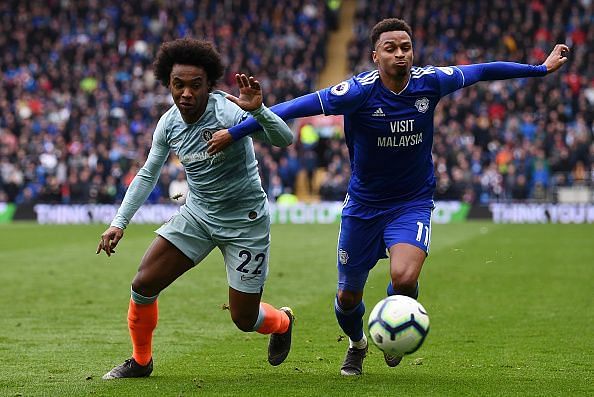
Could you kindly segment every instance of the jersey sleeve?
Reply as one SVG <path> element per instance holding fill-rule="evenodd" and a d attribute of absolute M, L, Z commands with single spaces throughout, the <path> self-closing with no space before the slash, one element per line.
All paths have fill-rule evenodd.
<path fill-rule="evenodd" d="M 496 62 L 482 63 L 467 65 L 440 67 L 435 68 L 439 84 L 441 96 L 444 96 L 461 88 L 469 86 L 479 81 L 487 81 L 529 77 L 539 77 L 547 74 L 547 70 L 545 65 L 532 65 L 509 62 L 496 61 Z"/>
<path fill-rule="evenodd" d="M 275 105 L 269 109 L 282 119 L 285 120 L 321 114 L 322 110 L 321 103 L 317 94 L 318 93 L 310 93 L 286 102 Z M 236 141 L 250 134 L 262 129 L 258 121 L 252 117 L 250 117 L 243 121 L 239 124 L 229 128 L 229 132 L 235 142 Z"/>
<path fill-rule="evenodd" d="M 227 93 L 217 90 L 212 94 L 216 98 L 215 109 L 215 114 L 226 128 L 234 126 L 240 123 L 248 118 L 250 114 L 233 102 L 226 98 Z"/>
<path fill-rule="evenodd" d="M 251 116 L 262 126 L 263 131 L 254 133 L 253 136 L 256 139 L 261 140 L 278 147 L 284 147 L 290 145 L 293 140 L 293 135 L 291 130 L 287 124 L 281 118 L 263 105 L 260 108 L 250 112 Z"/>
<path fill-rule="evenodd" d="M 447 95 L 455 91 L 464 87 L 465 80 L 464 79 L 464 75 L 458 67 L 454 66 L 446 66 L 444 67 L 435 67 L 436 74 L 437 80 L 438 78 L 440 96 L 442 97 Z"/>
<path fill-rule="evenodd" d="M 487 81 L 529 77 L 539 77 L 547 75 L 546 65 L 533 65 L 510 62 L 497 61 L 497 62 L 482 63 L 476 64 L 459 66 L 459 70 L 464 74 L 464 86 L 468 86 L 479 81 Z"/>
<path fill-rule="evenodd" d="M 320 90 L 317 93 L 321 103 L 323 112 L 326 115 L 341 115 L 354 113 L 363 102 L 363 97 L 365 94 L 359 81 L 354 77 L 337 84 L 337 85 Z"/>
<path fill-rule="evenodd" d="M 160 175 L 160 172 L 169 154 L 170 148 L 166 140 L 166 115 L 163 115 L 159 121 L 155 130 L 151 147 L 146 162 L 133 179 L 117 212 L 110 225 L 121 229 L 125 229 L 138 209 L 146 200 L 153 189 Z"/>
<path fill-rule="evenodd" d="M 224 123 L 229 129 L 245 121 L 251 116 L 257 123 L 258 128 L 253 134 L 253 138 L 266 142 L 275 146 L 282 147 L 288 146 L 292 143 L 293 137 L 292 131 L 282 118 L 274 113 L 263 104 L 258 109 L 251 111 L 245 111 L 237 104 L 224 98 L 223 103 L 225 108 L 223 113 L 227 116 Z"/>

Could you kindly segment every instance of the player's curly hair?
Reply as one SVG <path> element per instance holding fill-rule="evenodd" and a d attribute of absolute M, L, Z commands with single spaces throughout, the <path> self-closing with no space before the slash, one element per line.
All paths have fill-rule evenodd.
<path fill-rule="evenodd" d="M 224 69 L 221 57 L 212 44 L 207 41 L 189 38 L 184 38 L 162 43 L 160 47 L 155 60 L 153 64 L 154 74 L 157 80 L 167 87 L 170 81 L 170 76 L 172 69 L 175 64 L 186 65 L 191 65 L 201 67 L 205 70 L 207 76 L 209 87 L 209 91 L 213 89 L 217 82 L 223 75 Z"/>
<path fill-rule="evenodd" d="M 370 36 L 371 44 L 374 50 L 381 34 L 385 32 L 398 31 L 403 31 L 407 33 L 412 41 L 412 30 L 408 23 L 401 19 L 395 18 L 389 18 L 381 21 L 376 24 L 372 29 Z"/>

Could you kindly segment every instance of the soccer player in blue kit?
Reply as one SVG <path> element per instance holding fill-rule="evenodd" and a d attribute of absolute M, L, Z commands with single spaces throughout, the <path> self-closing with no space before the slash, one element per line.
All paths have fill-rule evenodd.
<path fill-rule="evenodd" d="M 367 341 L 363 329 L 364 302 L 363 291 L 370 270 L 389 251 L 391 281 L 387 288 L 387 295 L 399 294 L 417 298 L 419 274 L 429 250 L 435 181 L 432 153 L 434 111 L 441 97 L 480 81 L 542 76 L 557 70 L 567 61 L 566 53 L 570 49 L 565 45 L 557 44 L 543 64 L 537 66 L 507 62 L 497 62 L 460 66 L 434 67 L 413 67 L 413 46 L 411 29 L 405 21 L 391 17 L 380 22 L 371 30 L 372 58 L 378 69 L 362 73 L 336 85 L 270 108 L 284 120 L 320 114 L 331 115 L 344 114 L 344 131 L 349 152 L 352 173 L 343 209 L 337 250 L 338 288 L 335 303 L 335 312 L 339 324 L 351 341 L 340 373 L 344 375 L 360 375 L 367 350 Z M 252 119 L 226 130 L 217 131 L 209 143 L 209 152 L 213 154 L 258 129 Z M 391 367 L 398 365 L 402 358 L 384 354 L 386 364 Z"/>

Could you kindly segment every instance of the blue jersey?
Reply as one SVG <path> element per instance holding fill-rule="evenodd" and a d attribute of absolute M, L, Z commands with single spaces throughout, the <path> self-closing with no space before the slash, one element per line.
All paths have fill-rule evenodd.
<path fill-rule="evenodd" d="M 350 156 L 352 174 L 349 186 L 349 194 L 354 200 L 373 207 L 386 208 L 405 201 L 432 199 L 435 186 L 434 166 L 431 154 L 434 130 L 433 121 L 435 108 L 442 97 L 464 86 L 464 76 L 457 67 L 439 67 L 427 66 L 422 68 L 413 66 L 408 84 L 402 91 L 397 93 L 390 90 L 383 84 L 377 70 L 362 73 L 333 87 L 318 91 L 324 114 L 329 115 L 344 114 L 344 130 Z"/>
<path fill-rule="evenodd" d="M 344 129 L 350 156 L 352 174 L 349 186 L 349 193 L 352 199 L 367 206 L 384 209 L 393 207 L 407 201 L 431 201 L 435 187 L 435 181 L 431 151 L 434 131 L 433 117 L 436 106 L 442 97 L 460 88 L 471 85 L 479 81 L 542 76 L 547 74 L 546 65 L 529 65 L 510 62 L 491 62 L 470 65 L 438 67 L 430 66 L 412 68 L 407 86 L 401 92 L 395 93 L 384 86 L 377 70 L 362 73 L 337 85 L 274 106 L 270 108 L 284 120 L 323 113 L 327 115 L 344 115 Z M 255 120 L 249 119 L 228 130 L 235 141 L 259 129 Z"/>

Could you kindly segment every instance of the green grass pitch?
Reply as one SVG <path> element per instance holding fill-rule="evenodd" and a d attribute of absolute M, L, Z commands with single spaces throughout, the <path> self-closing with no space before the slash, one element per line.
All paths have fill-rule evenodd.
<path fill-rule="evenodd" d="M 207 259 L 160 295 L 160 317 L 154 340 L 155 371 L 149 379 L 102 381 L 101 375 L 131 355 L 126 319 L 130 283 L 144 251 L 152 239 L 154 226 L 131 225 L 113 258 L 94 255 L 104 225 L 76 226 L 42 226 L 25 223 L 0 226 L 0 396 L 187 396 L 196 395 L 237 396 L 324 396 L 525 395 L 529 396 L 594 395 L 594 225 L 501 225 L 472 222 L 463 224 L 433 226 L 432 250 L 422 273 L 420 300 L 430 314 L 431 331 L 423 347 L 395 368 L 386 367 L 380 351 L 371 346 L 361 378 L 343 378 L 338 373 L 347 345 L 334 318 L 333 305 L 336 281 L 335 254 L 338 225 L 272 226 L 271 269 L 263 299 L 276 306 L 291 305 L 297 317 L 291 354 L 280 367 L 270 367 L 266 359 L 267 337 L 255 333 L 245 334 L 235 328 L 223 306 L 227 301 L 227 284 L 221 254 L 214 251 Z M 375 303 L 383 297 L 388 277 L 387 260 L 382 260 L 371 273 L 365 295 L 368 314 Z"/>

